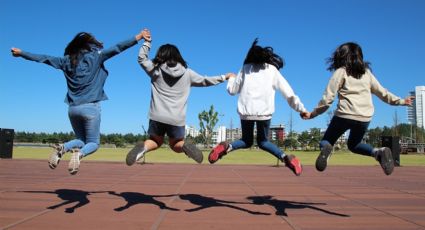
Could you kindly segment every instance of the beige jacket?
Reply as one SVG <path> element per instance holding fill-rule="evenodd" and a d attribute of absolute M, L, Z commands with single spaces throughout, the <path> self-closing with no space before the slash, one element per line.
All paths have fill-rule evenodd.
<path fill-rule="evenodd" d="M 319 115 L 326 111 L 332 104 L 337 94 L 339 101 L 334 115 L 343 118 L 367 122 L 371 120 L 374 113 L 374 107 L 372 101 L 372 93 L 385 102 L 392 105 L 404 105 L 405 101 L 399 97 L 396 96 L 380 85 L 380 84 L 368 68 L 365 74 L 359 79 L 347 75 L 345 68 L 339 68 L 334 73 L 329 82 L 321 99 L 316 107 L 311 114 L 311 118 Z"/>

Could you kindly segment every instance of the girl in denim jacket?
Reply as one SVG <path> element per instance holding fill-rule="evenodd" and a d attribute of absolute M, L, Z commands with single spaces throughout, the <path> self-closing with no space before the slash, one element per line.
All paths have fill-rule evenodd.
<path fill-rule="evenodd" d="M 81 159 L 97 150 L 100 143 L 100 130 L 101 112 L 100 101 L 108 99 L 103 89 L 108 73 L 104 65 L 106 60 L 135 45 L 142 37 L 142 32 L 131 38 L 117 44 L 108 49 L 103 49 L 103 44 L 97 40 L 91 33 L 79 32 L 72 40 L 65 49 L 63 57 L 56 57 L 30 53 L 17 48 L 12 48 L 11 51 L 13 56 L 46 64 L 63 71 L 67 84 L 67 93 L 64 101 L 69 105 L 68 114 L 76 139 L 67 142 L 63 144 L 58 144 L 54 146 L 54 151 L 50 156 L 48 162 L 50 168 L 55 169 L 58 165 L 62 157 L 66 152 L 71 151 L 72 153 L 68 168 L 69 172 L 73 175 L 78 172 Z"/>

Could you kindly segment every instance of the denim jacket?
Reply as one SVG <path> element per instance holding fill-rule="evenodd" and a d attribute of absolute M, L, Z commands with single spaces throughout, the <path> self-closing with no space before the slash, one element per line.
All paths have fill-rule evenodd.
<path fill-rule="evenodd" d="M 76 67 L 72 68 L 70 59 L 68 55 L 61 57 L 55 57 L 46 55 L 34 54 L 28 52 L 22 51 L 21 56 L 26 59 L 46 64 L 58 69 L 62 70 L 66 79 L 68 91 L 64 102 L 71 106 L 101 101 L 108 99 L 103 89 L 108 73 L 103 63 L 110 58 L 131 47 L 137 43 L 137 40 L 133 37 L 107 49 L 99 49 L 93 48 L 93 50 L 81 52 Z"/>

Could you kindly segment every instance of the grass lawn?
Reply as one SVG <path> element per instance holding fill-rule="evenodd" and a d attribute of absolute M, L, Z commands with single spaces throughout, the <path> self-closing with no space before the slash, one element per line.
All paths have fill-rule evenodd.
<path fill-rule="evenodd" d="M 272 155 L 264 151 L 255 149 L 237 150 L 224 157 L 215 164 L 256 164 L 273 165 L 278 162 Z M 167 148 L 161 148 L 146 154 L 146 162 L 151 163 L 195 163 L 192 159 L 186 157 L 184 153 L 176 153 Z M 328 165 L 377 165 L 378 162 L 369 157 L 355 154 L 348 151 L 340 151 L 333 153 Z M 98 161 L 104 161 L 125 162 L 125 157 L 130 148 L 101 148 L 96 152 L 83 160 Z M 13 147 L 13 159 L 36 159 L 47 160 L 52 150 L 51 148 L 41 147 Z M 400 161 L 402 166 L 425 166 L 425 154 L 409 154 L 400 156 Z M 316 158 L 320 152 L 317 151 L 288 151 L 287 154 L 294 154 L 300 159 L 303 165 L 314 165 Z M 209 164 L 207 159 L 209 151 L 204 151 L 204 160 L 203 164 Z M 70 154 L 65 154 L 64 161 L 69 159 Z"/>

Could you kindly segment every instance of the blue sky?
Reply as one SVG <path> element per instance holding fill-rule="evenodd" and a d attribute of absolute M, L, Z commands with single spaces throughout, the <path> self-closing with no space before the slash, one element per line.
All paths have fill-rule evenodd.
<path fill-rule="evenodd" d="M 357 42 L 362 46 L 365 58 L 372 63 L 372 69 L 381 84 L 395 94 L 404 97 L 418 85 L 425 85 L 423 57 L 425 50 L 425 1 L 421 0 L 300 0 L 226 1 L 222 0 L 208 1 L 183 0 L 143 1 L 123 0 L 119 1 L 83 0 L 64 1 L 50 0 L 1 0 L 0 8 L 0 128 L 12 128 L 17 131 L 44 132 L 67 132 L 72 130 L 67 115 L 67 105 L 63 102 L 67 88 L 62 72 L 45 65 L 10 56 L 10 47 L 17 47 L 30 52 L 58 56 L 62 55 L 65 47 L 75 34 L 81 31 L 91 32 L 108 47 L 137 34 L 142 28 L 150 28 L 153 38 L 152 57 L 160 45 L 167 43 L 176 44 L 190 68 L 203 75 L 209 76 L 238 71 L 253 40 L 258 37 L 262 46 L 270 46 L 285 59 L 286 65 L 281 71 L 307 108 L 311 110 L 318 102 L 331 75 L 327 69 L 326 60 L 339 44 L 350 41 Z M 150 80 L 136 62 L 139 44 L 104 63 L 110 73 L 104 89 L 110 99 L 102 103 L 101 133 L 143 133 L 142 126 L 147 127 L 150 96 Z M 213 105 L 221 115 L 219 124 L 239 126 L 239 118 L 236 111 L 237 98 L 227 94 L 224 83 L 216 86 L 205 88 L 192 88 L 187 111 L 187 124 L 198 126 L 197 114 Z M 296 112 L 291 110 L 281 95 L 277 93 L 276 104 L 272 124 L 288 124 L 292 115 L 294 130 L 301 131 L 315 127 L 325 128 L 328 115 L 324 114 L 312 120 L 302 121 Z M 407 122 L 406 107 L 396 107 L 388 105 L 374 97 L 376 111 L 370 127 L 393 125 L 393 114 L 397 113 L 400 122 Z"/>

